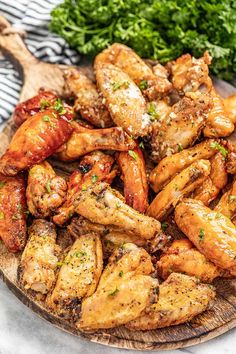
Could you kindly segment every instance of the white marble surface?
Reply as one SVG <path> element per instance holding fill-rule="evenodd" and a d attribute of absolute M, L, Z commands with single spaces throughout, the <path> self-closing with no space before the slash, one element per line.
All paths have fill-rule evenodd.
<path fill-rule="evenodd" d="M 40 318 L 18 300 L 9 290 L 4 283 L 0 279 L 0 354 L 90 354 L 116 354 L 141 353 L 137 351 L 129 351 L 111 348 L 92 343 L 86 341 L 68 334 L 56 328 Z M 236 328 L 223 335 L 206 343 L 174 351 L 169 351 L 168 354 L 192 353 L 197 354 L 236 354 Z M 160 351 L 157 353 L 165 353 Z"/>

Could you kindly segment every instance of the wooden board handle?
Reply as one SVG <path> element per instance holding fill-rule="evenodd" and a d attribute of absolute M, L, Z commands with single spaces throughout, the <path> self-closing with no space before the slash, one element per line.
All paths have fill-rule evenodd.
<path fill-rule="evenodd" d="M 4 55 L 9 56 L 10 60 L 15 64 L 20 65 L 24 72 L 29 66 L 37 63 L 38 61 L 30 52 L 26 47 L 22 38 L 23 31 L 13 28 L 7 20 L 2 16 L 0 16 L 0 47 Z"/>

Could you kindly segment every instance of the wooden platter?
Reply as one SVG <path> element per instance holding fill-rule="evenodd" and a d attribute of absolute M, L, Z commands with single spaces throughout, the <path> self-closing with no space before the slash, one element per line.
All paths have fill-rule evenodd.
<path fill-rule="evenodd" d="M 20 288 L 17 281 L 17 271 L 20 255 L 15 255 L 8 253 L 5 247 L 1 242 L 0 247 L 0 275 L 11 291 L 27 306 L 43 318 L 63 330 L 91 341 L 114 347 L 139 350 L 175 349 L 200 343 L 214 338 L 236 326 L 236 280 L 217 279 L 214 284 L 217 288 L 217 298 L 213 308 L 186 324 L 161 329 L 143 332 L 139 331 L 133 332 L 123 327 L 107 330 L 101 330 L 94 333 L 82 333 L 66 321 L 55 316 L 46 309 L 41 301 L 37 299 Z M 55 87 L 61 91 L 63 87 L 63 71 L 65 67 L 40 62 L 32 56 L 26 48 L 19 34 L 15 33 L 10 26 L 4 19 L 0 17 L 0 47 L 14 58 L 21 67 L 24 77 L 24 83 L 21 94 L 21 100 L 31 97 L 36 93 L 39 87 L 43 86 L 50 89 Z M 14 126 L 10 120 L 2 133 L 0 133 L 0 155 L 4 152 L 14 132 Z M 236 92 L 236 89 L 230 85 L 221 81 L 216 81 L 215 85 L 219 93 L 224 97 Z M 88 70 L 85 66 L 84 70 Z"/>

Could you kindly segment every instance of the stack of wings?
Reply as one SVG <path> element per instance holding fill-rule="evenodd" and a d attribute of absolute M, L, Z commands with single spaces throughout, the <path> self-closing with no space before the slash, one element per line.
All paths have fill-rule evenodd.
<path fill-rule="evenodd" d="M 59 97 L 53 92 L 41 90 L 38 95 L 18 105 L 14 113 L 15 124 L 18 128 L 0 162 L 0 236 L 9 252 L 22 252 L 19 270 L 19 284 L 25 291 L 40 296 L 48 310 L 74 324 L 80 331 L 91 331 L 124 325 L 131 330 L 148 330 L 185 323 L 214 305 L 215 290 L 211 283 L 218 277 L 236 277 L 236 170 L 236 144 L 232 138 L 236 120 L 236 96 L 223 100 L 216 91 L 209 76 L 208 66 L 212 61 L 207 51 L 199 60 L 187 54 L 166 65 L 143 60 L 131 49 L 121 44 L 114 44 L 96 56 L 94 64 L 94 82 L 79 70 L 72 69 L 65 73 L 65 97 Z M 58 239 L 58 234 L 69 235 L 70 242 L 65 246 Z M 55 166 L 60 166 L 73 173 L 62 174 Z"/>

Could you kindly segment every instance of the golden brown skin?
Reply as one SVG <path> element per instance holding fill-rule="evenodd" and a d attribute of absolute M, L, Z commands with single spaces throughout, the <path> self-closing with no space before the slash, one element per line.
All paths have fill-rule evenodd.
<path fill-rule="evenodd" d="M 24 248 L 26 241 L 27 234 L 26 223 L 26 214 L 27 208 L 25 194 L 25 181 L 23 175 L 19 175 L 14 177 L 7 177 L 0 174 L 0 237 L 9 251 L 14 252 L 20 251 Z"/>
<path fill-rule="evenodd" d="M 204 205 L 208 206 L 218 195 L 221 189 L 223 189 L 226 185 L 228 181 L 228 175 L 226 169 L 225 159 L 219 151 L 217 154 L 213 156 L 210 160 L 211 165 L 211 169 L 209 177 L 194 191 L 193 198 L 202 201 Z"/>
<path fill-rule="evenodd" d="M 228 141 L 227 145 L 228 153 L 226 160 L 226 164 L 227 172 L 231 174 L 236 174 L 236 141 Z"/>
<path fill-rule="evenodd" d="M 92 296 L 87 298 L 82 302 L 81 317 L 76 326 L 81 330 L 95 330 L 101 328 L 112 328 L 126 323 L 139 316 L 145 308 L 150 307 L 151 303 L 157 299 L 156 295 L 158 287 L 158 281 L 148 275 L 154 271 L 150 256 L 144 249 L 138 247 L 131 243 L 126 243 L 122 248 L 116 249 L 110 258 L 106 267 L 103 272 L 96 291 Z"/>
<path fill-rule="evenodd" d="M 157 64 L 152 70 L 132 49 L 122 44 L 118 43 L 115 43 L 106 49 L 96 56 L 95 63 L 95 70 L 99 65 L 108 64 L 112 64 L 119 68 L 123 71 L 127 73 L 128 75 L 143 92 L 150 100 L 156 99 L 166 94 L 171 90 L 172 86 L 168 79 L 168 75 L 167 71 L 161 64 Z"/>
<path fill-rule="evenodd" d="M 166 157 L 160 161 L 158 165 L 154 168 L 150 174 L 150 183 L 152 188 L 156 193 L 160 191 L 174 176 L 186 168 L 194 162 L 201 159 L 208 159 L 215 155 L 217 151 L 216 149 L 211 147 L 217 141 L 213 139 L 209 139 L 197 144 L 191 148 L 185 149 L 178 153 Z"/>
<path fill-rule="evenodd" d="M 216 294 L 213 287 L 211 287 L 207 284 L 203 284 L 195 277 L 191 277 L 187 275 L 175 273 L 172 273 L 167 280 L 162 283 L 159 288 L 159 298 L 157 303 L 153 304 L 148 313 L 144 314 L 126 325 L 130 330 L 149 330 L 171 326 L 183 323 L 191 320 L 196 316 L 211 307 Z"/>
<path fill-rule="evenodd" d="M 135 143 L 133 139 L 129 137 L 121 127 L 116 127 L 103 129 L 93 130 L 82 127 L 73 132 L 71 137 L 64 146 L 59 149 L 57 156 L 60 160 L 65 161 L 73 161 L 86 154 L 93 151 L 98 150 L 106 150 L 127 151 L 135 146 Z"/>
<path fill-rule="evenodd" d="M 56 243 L 56 231 L 55 227 L 52 223 L 42 219 L 34 220 L 29 230 L 29 239 L 23 252 L 20 264 L 20 280 L 23 287 L 27 290 L 29 289 L 42 294 L 46 294 L 51 289 L 55 282 L 58 257 L 57 257 L 60 251 L 60 247 Z"/>
<path fill-rule="evenodd" d="M 197 59 L 193 57 L 189 54 L 185 54 L 180 57 L 170 65 L 172 76 L 172 83 L 175 89 L 179 91 L 185 92 L 194 92 L 200 89 L 203 89 L 209 91 L 212 86 L 212 82 L 209 76 L 209 72 L 208 65 L 211 64 L 211 58 L 208 52 L 205 52 L 203 57 Z"/>
<path fill-rule="evenodd" d="M 191 276 L 196 276 L 201 282 L 210 283 L 217 277 L 221 275 L 222 271 L 211 262 L 207 260 L 205 256 L 198 251 L 191 242 L 187 239 L 180 239 L 174 241 L 167 250 L 164 254 L 162 254 L 160 259 L 157 263 L 157 269 L 158 273 L 163 279 L 167 279 L 170 274 L 174 272 L 177 273 L 182 273 Z"/>
<path fill-rule="evenodd" d="M 234 94 L 223 100 L 224 104 L 224 105 L 226 112 L 231 120 L 233 124 L 236 124 L 236 94 Z"/>
<path fill-rule="evenodd" d="M 221 268 L 229 271 L 231 275 L 236 275 L 236 228 L 230 220 L 222 214 L 205 206 L 201 202 L 191 199 L 187 199 L 178 204 L 175 210 L 175 221 L 180 229 L 194 244 L 199 251 L 208 259 Z"/>
<path fill-rule="evenodd" d="M 47 298 L 46 304 L 58 315 L 70 319 L 76 319 L 79 314 L 79 309 L 82 298 L 91 296 L 95 291 L 101 275 L 103 267 L 102 245 L 99 236 L 93 232 L 89 234 L 83 235 L 76 239 L 70 250 L 61 263 L 61 266 L 55 286 L 51 294 Z"/>
<path fill-rule="evenodd" d="M 211 138 L 226 137 L 230 135 L 234 130 L 234 125 L 226 111 L 224 105 L 223 101 L 219 95 L 216 92 L 214 88 L 212 88 L 210 92 L 212 99 L 213 106 L 208 115 L 207 121 L 206 122 L 206 126 L 203 131 L 205 137 Z"/>
<path fill-rule="evenodd" d="M 11 176 L 16 174 L 20 171 L 29 168 L 34 165 L 41 162 L 51 155 L 63 144 L 67 141 L 72 133 L 73 128 L 63 115 L 60 115 L 57 110 L 48 109 L 43 112 L 39 112 L 25 121 L 16 132 L 11 141 L 5 153 L 0 160 L 0 171 L 2 174 Z"/>
<path fill-rule="evenodd" d="M 64 201 L 66 197 L 67 188 L 67 184 L 65 180 L 61 177 L 57 176 L 55 172 L 51 166 L 47 161 L 41 163 L 33 166 L 29 171 L 28 179 L 28 183 L 26 191 L 27 203 L 29 211 L 37 218 L 45 218 L 52 215 L 56 210 Z"/>
<path fill-rule="evenodd" d="M 220 213 L 232 220 L 235 217 L 236 213 L 236 180 L 235 180 L 232 186 L 228 191 L 223 194 L 220 200 L 214 209 L 215 211 Z"/>
<path fill-rule="evenodd" d="M 115 160 L 110 156 L 98 151 L 89 154 L 84 157 L 79 164 L 78 169 L 72 173 L 69 179 L 68 184 L 68 190 L 65 203 L 57 210 L 57 215 L 53 216 L 53 221 L 58 225 L 62 225 L 72 217 L 75 211 L 74 201 L 76 200 L 78 194 L 82 190 L 87 188 L 93 184 L 98 181 L 106 181 L 107 183 L 111 183 L 116 174 L 116 170 L 111 171 L 111 168 Z"/>
<path fill-rule="evenodd" d="M 142 151 L 139 147 L 135 147 L 132 151 L 132 156 L 130 151 L 128 152 L 121 152 L 117 157 L 117 161 L 121 171 L 121 177 L 124 183 L 124 193 L 125 199 L 127 204 L 133 208 L 143 214 L 146 210 L 148 205 L 148 188 L 147 177 L 146 173 L 145 162 Z"/>
<path fill-rule="evenodd" d="M 142 136 L 147 135 L 150 129 L 150 125 L 151 121 L 149 116 L 146 111 L 146 102 L 140 90 L 125 72 L 111 64 L 105 64 L 96 66 L 96 78 L 98 87 L 105 99 L 105 104 L 114 122 L 117 126 L 121 127 L 129 134 L 135 138 Z"/>
<path fill-rule="evenodd" d="M 150 205 L 147 211 L 148 215 L 157 219 L 157 220 L 161 220 L 169 214 L 171 210 L 175 207 L 178 202 L 186 196 L 190 194 L 193 190 L 200 186 L 210 173 L 211 166 L 209 161 L 205 160 L 198 160 L 174 177 L 155 198 Z"/>
<path fill-rule="evenodd" d="M 111 225 L 118 226 L 122 229 L 133 233 L 142 238 L 149 239 L 160 233 L 161 226 L 158 221 L 145 215 L 141 214 L 126 204 L 123 200 L 122 196 L 116 190 L 111 188 L 107 183 L 101 182 L 88 188 L 80 193 L 75 203 L 76 207 L 76 212 L 94 223 L 98 223 L 104 225 Z"/>
<path fill-rule="evenodd" d="M 211 105 L 209 98 L 209 95 L 197 93 L 192 98 L 188 97 L 185 97 L 171 107 L 172 108 L 168 116 L 162 121 L 156 121 L 153 126 L 153 130 L 151 142 L 152 150 L 152 157 L 154 161 L 158 162 L 165 157 L 176 153 L 182 149 L 186 148 L 192 145 L 198 137 L 206 121 L 208 112 Z"/>
<path fill-rule="evenodd" d="M 75 102 L 74 107 L 75 111 L 80 113 L 81 117 L 97 127 L 101 127 L 102 128 L 106 127 L 110 127 L 114 124 L 103 102 L 103 97 L 97 92 L 96 85 L 86 76 L 81 72 L 75 69 L 69 69 L 65 74 L 65 80 L 67 88 L 71 95 L 75 96 Z"/>

